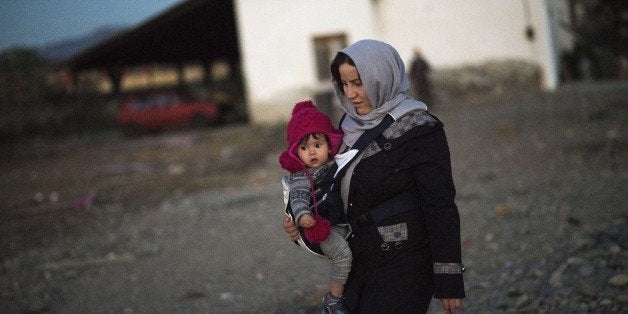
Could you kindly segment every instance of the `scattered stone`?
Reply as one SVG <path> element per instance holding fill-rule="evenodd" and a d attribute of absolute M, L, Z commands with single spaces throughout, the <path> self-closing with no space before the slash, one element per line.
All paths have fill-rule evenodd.
<path fill-rule="evenodd" d="M 220 293 L 220 300 L 227 302 L 231 302 L 235 301 L 235 295 L 231 292 L 224 292 Z"/>
<path fill-rule="evenodd" d="M 555 287 L 561 285 L 562 281 L 563 273 L 567 267 L 569 265 L 565 264 L 562 264 L 559 268 L 554 271 L 551 276 L 549 282 L 552 287 Z"/>
<path fill-rule="evenodd" d="M 620 246 L 616 244 L 611 244 L 609 248 L 610 253 L 614 255 L 618 255 L 622 250 Z"/>
<path fill-rule="evenodd" d="M 592 286 L 588 284 L 582 284 L 579 289 L 580 293 L 588 297 L 593 298 L 597 297 L 598 293 L 596 289 Z"/>
<path fill-rule="evenodd" d="M 506 205 L 500 204 L 495 207 L 495 212 L 498 216 L 502 216 L 502 217 L 509 213 L 509 209 Z"/>
<path fill-rule="evenodd" d="M 608 284 L 615 287 L 621 288 L 625 287 L 628 282 L 628 275 L 624 274 L 618 274 L 620 275 L 616 275 L 609 279 Z"/>
<path fill-rule="evenodd" d="M 55 203 L 58 202 L 59 198 L 59 193 L 55 191 L 51 192 L 49 196 L 49 200 L 51 203 Z"/>
<path fill-rule="evenodd" d="M 226 160 L 232 157 L 234 153 L 234 151 L 233 147 L 229 146 L 224 146 L 220 151 L 220 155 L 223 160 Z"/>
<path fill-rule="evenodd" d="M 494 240 L 494 234 L 492 233 L 487 233 L 484 238 L 485 240 L 485 241 L 489 242 Z"/>
<path fill-rule="evenodd" d="M 530 298 L 527 294 L 523 294 L 516 300 L 515 304 L 515 308 L 519 309 L 523 307 L 528 305 L 530 302 Z"/>
<path fill-rule="evenodd" d="M 183 174 L 186 171 L 185 166 L 186 165 L 180 164 L 172 164 L 168 166 L 167 170 L 169 175 L 173 175 L 174 176 Z"/>
<path fill-rule="evenodd" d="M 37 204 L 41 204 L 44 200 L 44 194 L 41 192 L 36 192 L 33 198 L 34 202 Z"/>

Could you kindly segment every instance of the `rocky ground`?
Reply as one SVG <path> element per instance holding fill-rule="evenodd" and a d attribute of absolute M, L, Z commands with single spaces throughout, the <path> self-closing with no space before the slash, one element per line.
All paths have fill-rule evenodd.
<path fill-rule="evenodd" d="M 52 140 L 41 139 L 0 145 L 0 312 L 78 312 L 313 313 L 325 289 L 328 264 L 324 259 L 314 258 L 288 242 L 281 226 L 282 209 L 277 158 L 283 146 L 282 126 L 266 128 L 243 125 L 232 125 L 219 128 L 183 131 L 128 139 L 116 133 Z M 628 312 L 628 234 L 625 227 L 628 216 L 627 130 L 628 82 L 582 83 L 564 86 L 554 93 L 516 93 L 519 95 L 482 97 L 439 103 L 433 110 L 445 124 L 451 149 L 461 217 L 467 298 L 463 302 L 466 313 Z M 442 312 L 435 302 L 430 312 Z"/>

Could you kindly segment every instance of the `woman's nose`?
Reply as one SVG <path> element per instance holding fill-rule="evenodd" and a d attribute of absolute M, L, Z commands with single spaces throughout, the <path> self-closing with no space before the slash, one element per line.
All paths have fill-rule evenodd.
<path fill-rule="evenodd" d="M 348 87 L 345 87 L 345 93 L 347 97 L 351 99 L 352 98 L 356 97 L 357 93 L 356 94 L 356 89 L 350 86 L 346 86 Z"/>

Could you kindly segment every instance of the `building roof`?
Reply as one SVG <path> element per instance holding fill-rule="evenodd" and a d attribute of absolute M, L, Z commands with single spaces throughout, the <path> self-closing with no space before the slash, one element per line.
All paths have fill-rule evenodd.
<path fill-rule="evenodd" d="M 77 55 L 63 62 L 70 69 L 74 71 L 90 69 L 120 67 L 156 63 L 187 63 L 222 59 L 234 62 L 239 61 L 238 43 L 236 29 L 233 1 L 215 0 L 188 0 L 132 29 L 128 30 L 83 51 Z"/>

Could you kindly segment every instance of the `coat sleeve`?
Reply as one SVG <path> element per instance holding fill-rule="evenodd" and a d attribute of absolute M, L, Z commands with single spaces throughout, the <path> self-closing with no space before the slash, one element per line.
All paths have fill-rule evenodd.
<path fill-rule="evenodd" d="M 456 192 L 453 182 L 449 149 L 444 131 L 442 128 L 437 131 L 422 135 L 416 138 L 416 144 L 415 148 L 417 155 L 422 156 L 416 168 L 415 174 L 421 200 L 421 206 L 425 214 L 430 239 L 435 277 L 435 298 L 441 299 L 448 298 L 465 298 L 462 270 L 460 227 L 460 220 L 458 210 L 454 200 Z"/>
<path fill-rule="evenodd" d="M 295 223 L 299 224 L 298 223 L 300 217 L 305 214 L 312 214 L 309 208 L 310 204 L 310 183 L 304 173 L 297 173 L 290 175 L 288 182 L 289 190 L 289 195 L 288 200 L 293 212 L 294 218 Z"/>

